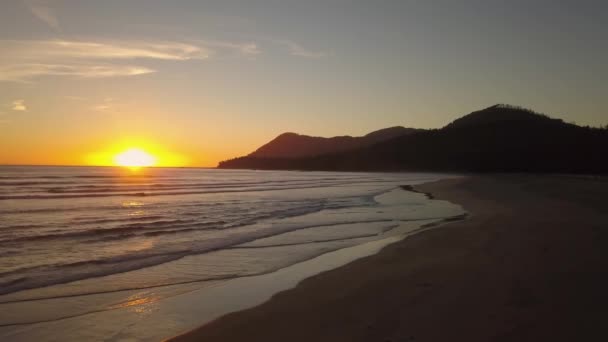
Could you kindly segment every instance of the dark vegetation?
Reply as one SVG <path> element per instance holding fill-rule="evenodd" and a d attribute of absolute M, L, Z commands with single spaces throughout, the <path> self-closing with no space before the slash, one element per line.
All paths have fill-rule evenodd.
<path fill-rule="evenodd" d="M 342 152 L 368 146 L 400 136 L 420 131 L 416 129 L 400 127 L 397 126 L 375 131 L 362 137 L 341 136 L 329 138 L 319 137 L 315 137 L 293 133 L 283 133 L 268 143 L 259 148 L 247 157 L 266 158 L 291 158 L 312 157 L 326 154 Z"/>
<path fill-rule="evenodd" d="M 523 108 L 506 105 L 496 105 L 470 114 L 454 121 L 441 129 L 417 130 L 368 145 L 337 152 L 322 153 L 302 157 L 296 153 L 290 156 L 289 149 L 283 149 L 281 157 L 253 153 L 248 156 L 221 162 L 219 168 L 323 170 L 350 171 L 446 171 L 469 172 L 536 172 L 575 173 L 608 173 L 608 128 L 582 127 Z"/>

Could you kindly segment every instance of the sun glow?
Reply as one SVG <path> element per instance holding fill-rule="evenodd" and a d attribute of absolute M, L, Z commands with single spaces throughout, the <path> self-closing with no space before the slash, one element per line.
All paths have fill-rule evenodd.
<path fill-rule="evenodd" d="M 83 156 L 83 161 L 86 165 L 97 166 L 120 166 L 132 169 L 137 169 L 145 167 L 181 167 L 188 166 L 190 162 L 189 158 L 182 154 L 175 154 L 167 144 L 155 144 L 148 140 L 142 139 L 131 138 L 112 142 L 112 144 L 107 144 L 105 148 L 95 151 Z"/>
<path fill-rule="evenodd" d="M 157 163 L 157 158 L 149 153 L 141 149 L 137 148 L 130 148 L 114 156 L 114 164 L 118 166 L 130 167 L 133 168 L 155 166 Z"/>

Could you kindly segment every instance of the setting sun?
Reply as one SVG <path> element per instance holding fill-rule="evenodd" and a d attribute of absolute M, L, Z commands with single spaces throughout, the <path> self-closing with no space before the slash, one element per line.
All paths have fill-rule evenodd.
<path fill-rule="evenodd" d="M 180 153 L 176 153 L 169 147 L 167 143 L 155 143 L 148 139 L 130 137 L 130 138 L 117 139 L 110 144 L 100 144 L 100 148 L 84 155 L 83 160 L 85 164 L 93 166 L 119 166 L 131 168 L 150 167 L 181 167 L 189 165 L 189 158 L 185 155 Z"/>
<path fill-rule="evenodd" d="M 115 165 L 119 166 L 130 167 L 147 167 L 156 165 L 157 161 L 156 157 L 145 151 L 137 148 L 132 148 L 118 154 L 114 157 L 114 161 Z"/>

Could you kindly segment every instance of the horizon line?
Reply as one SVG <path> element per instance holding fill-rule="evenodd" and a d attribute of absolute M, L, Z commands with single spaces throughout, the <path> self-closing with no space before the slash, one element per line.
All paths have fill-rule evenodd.
<path fill-rule="evenodd" d="M 98 167 L 119 168 L 128 168 L 128 167 L 117 165 L 89 165 L 67 164 L 4 164 L 0 163 L 0 167 L 7 167 L 5 166 L 11 167 L 28 166 L 51 167 Z M 139 168 L 182 168 L 203 169 L 217 169 L 217 166 L 145 166 Z"/>

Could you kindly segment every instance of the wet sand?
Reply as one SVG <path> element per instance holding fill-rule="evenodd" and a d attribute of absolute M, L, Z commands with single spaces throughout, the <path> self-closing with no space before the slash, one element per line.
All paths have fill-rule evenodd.
<path fill-rule="evenodd" d="M 608 188 L 607 180 L 553 176 L 511 176 L 473 176 L 416 186 L 415 190 L 430 193 L 436 198 L 460 204 L 471 213 L 468 220 L 451 223 L 416 235 L 387 247 L 377 254 L 304 280 L 295 288 L 275 295 L 270 301 L 248 310 L 229 314 L 200 328 L 178 337 L 174 341 L 505 341 L 608 341 Z"/>

